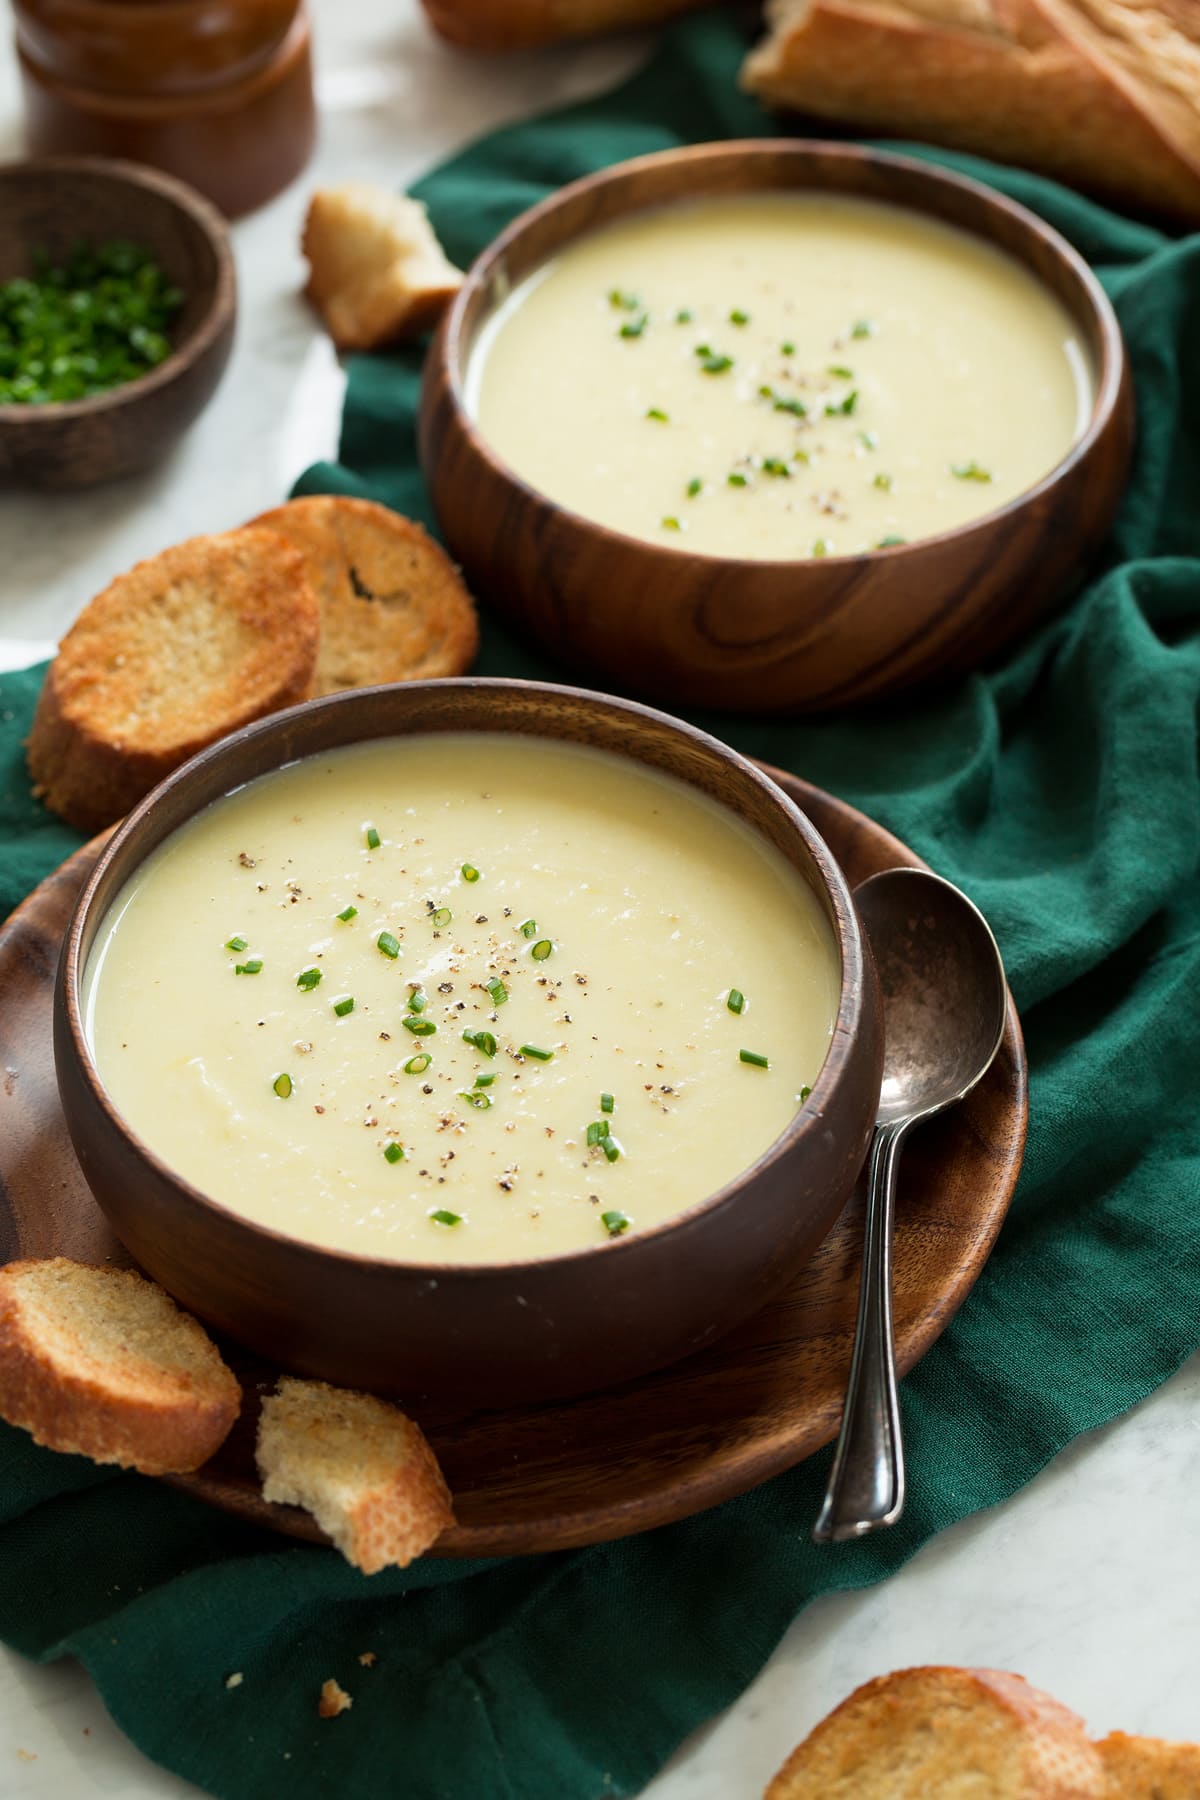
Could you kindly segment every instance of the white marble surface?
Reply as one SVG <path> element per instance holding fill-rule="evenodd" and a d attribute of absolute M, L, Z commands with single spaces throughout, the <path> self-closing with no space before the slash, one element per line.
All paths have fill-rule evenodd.
<path fill-rule="evenodd" d="M 943 1534 L 882 1588 L 820 1601 L 798 1620 L 763 1673 L 727 1715 L 695 1735 L 647 1791 L 647 1800 L 750 1800 L 806 1730 L 857 1683 L 885 1670 L 929 1660 L 1018 1669 L 1083 1713 L 1095 1728 L 1200 1736 L 1195 1670 L 1200 1654 L 1200 1560 L 1195 1553 L 1200 1465 L 1200 1356 L 1136 1413 L 1072 1447 L 1012 1502 Z M 523 57 L 501 66 L 456 58 L 427 35 L 410 0 L 315 0 L 324 134 L 312 175 L 234 232 L 242 285 L 241 321 L 234 361 L 217 398 L 175 456 L 151 475 L 73 497 L 0 496 L 0 666 L 34 659 L 106 578 L 140 557 L 193 532 L 225 528 L 282 498 L 303 466 L 335 448 L 341 376 L 327 344 L 297 293 L 302 271 L 295 240 L 311 182 L 356 177 L 403 184 L 457 145 L 494 124 L 604 86 L 636 61 L 642 47 L 627 43 Z M 113 1727 L 84 1672 L 72 1664 L 40 1668 L 0 1649 L 0 1795 L 6 1800 L 163 1800 L 198 1792 L 147 1762 Z M 0 156 L 19 152 L 19 115 L 10 55 L 0 47 Z"/>

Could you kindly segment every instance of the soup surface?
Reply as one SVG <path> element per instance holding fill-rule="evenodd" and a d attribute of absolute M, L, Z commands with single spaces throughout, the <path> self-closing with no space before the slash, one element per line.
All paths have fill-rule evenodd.
<path fill-rule="evenodd" d="M 671 1216 L 715 1191 L 769 1148 L 802 1104 L 828 1049 L 841 984 L 837 944 L 818 902 L 792 867 L 734 815 L 685 785 L 603 752 L 509 735 L 468 734 L 384 740 L 302 760 L 216 802 L 155 851 L 120 895 L 97 938 L 84 979 L 87 1031 L 103 1081 L 128 1123 L 168 1165 L 230 1209 L 296 1237 L 355 1252 L 417 1261 L 513 1261 L 597 1245 Z"/>
<path fill-rule="evenodd" d="M 468 368 L 467 404 L 496 453 L 525 481 L 559 503 L 626 534 L 713 554 L 764 559 L 846 554 L 933 535 L 992 511 L 1035 484 L 1060 462 L 1087 424 L 1094 396 L 1089 359 L 1076 326 L 1060 303 L 1017 262 L 980 239 L 909 210 L 837 196 L 743 195 L 647 211 L 583 237 L 518 287 L 485 325 Z"/>

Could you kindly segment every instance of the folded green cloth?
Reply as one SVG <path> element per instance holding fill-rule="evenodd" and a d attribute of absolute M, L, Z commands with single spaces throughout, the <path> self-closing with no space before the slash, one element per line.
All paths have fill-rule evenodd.
<path fill-rule="evenodd" d="M 1197 714 L 1200 670 L 1200 240 L 1175 242 L 1024 174 L 943 156 L 1036 208 L 1091 259 L 1118 307 L 1136 372 L 1141 439 L 1119 521 L 1084 593 L 1001 667 L 925 700 L 842 721 L 797 725 L 707 720 L 737 745 L 831 788 L 888 825 L 975 897 L 995 925 L 1026 1024 L 1032 1071 L 1032 1121 L 1026 1165 L 1010 1219 L 972 1298 L 902 1389 L 911 1456 L 911 1499 L 902 1525 L 873 1541 L 818 1551 L 808 1537 L 829 1465 L 827 1454 L 724 1507 L 636 1540 L 541 1559 L 472 1566 L 434 1561 L 364 1580 L 332 1554 L 253 1532 L 155 1483 L 39 1452 L 17 1431 L 0 1432 L 0 1637 L 35 1658 L 82 1657 L 117 1721 L 148 1754 L 228 1800 L 500 1797 L 572 1800 L 636 1793 L 688 1730 L 728 1703 L 752 1679 L 798 1610 L 817 1595 L 881 1580 L 942 1526 L 1011 1495 L 1075 1435 L 1141 1400 L 1200 1343 L 1200 1136 L 1194 1087 L 1200 1065 Z M 610 96 L 497 134 L 428 177 L 419 189 L 452 256 L 464 261 L 517 212 L 565 179 L 650 148 L 778 129 L 734 85 L 744 36 L 729 16 L 714 12 L 674 28 L 651 67 Z M 418 357 L 358 358 L 351 367 L 340 464 L 311 470 L 301 487 L 370 494 L 429 518 L 413 449 Z M 0 680 L 0 902 L 15 903 L 76 841 L 29 800 L 21 753 L 39 680 L 35 672 Z M 490 621 L 481 668 L 493 673 L 554 674 Z M 332 1675 L 354 1696 L 346 1717 L 318 1722 L 316 1694 Z"/>

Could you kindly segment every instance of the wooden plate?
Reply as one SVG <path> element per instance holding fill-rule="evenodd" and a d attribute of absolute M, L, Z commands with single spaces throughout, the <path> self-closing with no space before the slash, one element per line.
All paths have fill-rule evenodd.
<path fill-rule="evenodd" d="M 498 1413 L 423 1412 L 422 1423 L 446 1471 L 459 1522 L 436 1546 L 439 1556 L 480 1557 L 554 1551 L 617 1538 L 692 1515 L 787 1469 L 831 1440 L 837 1428 L 856 1311 L 861 1221 L 857 1197 L 814 1259 L 763 1312 L 703 1353 L 646 1379 L 579 1399 Z M 61 1255 L 92 1263 L 130 1261 L 91 1197 L 71 1148 L 58 1102 L 51 1041 L 52 989 L 58 950 L 75 897 L 99 853 L 99 840 L 81 850 L 40 886 L 0 931 L 0 1260 Z M 902 1161 L 895 1260 L 897 1353 L 901 1372 L 907 1371 L 937 1338 L 975 1283 L 1005 1216 L 1020 1168 L 1027 1116 L 1027 1074 L 1019 1021 L 1010 997 L 1006 1035 L 993 1069 L 965 1104 L 914 1134 Z M 256 1523 L 317 1542 L 323 1537 L 305 1512 L 262 1502 L 254 1475 L 253 1444 L 259 1397 L 274 1384 L 275 1372 L 231 1344 L 222 1346 L 247 1390 L 242 1418 L 218 1456 L 196 1475 L 172 1478 L 176 1487 Z M 923 866 L 898 840 L 854 810 L 794 777 L 769 770 L 823 834 L 853 885 L 886 866 Z"/>

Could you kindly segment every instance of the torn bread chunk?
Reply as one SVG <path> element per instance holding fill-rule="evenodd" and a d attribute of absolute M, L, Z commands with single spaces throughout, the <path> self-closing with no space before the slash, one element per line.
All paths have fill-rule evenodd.
<path fill-rule="evenodd" d="M 1105 1791 L 1110 1800 L 1200 1800 L 1200 1744 L 1176 1743 L 1112 1732 L 1097 1745 L 1110 1784 Z"/>
<path fill-rule="evenodd" d="M 449 1492 L 435 1457 L 419 1428 L 396 1408 L 372 1396 L 311 1381 L 283 1377 L 274 1393 L 263 1401 L 255 1452 L 265 1500 L 304 1507 L 349 1562 L 368 1575 L 390 1566 L 404 1567 L 429 1548 L 454 1520 Z"/>
<path fill-rule="evenodd" d="M 305 292 L 320 312 L 337 347 L 343 350 L 364 350 L 412 338 L 433 327 L 463 282 L 462 272 L 448 261 L 429 223 L 423 203 L 366 183 L 356 183 L 316 191 L 311 199 L 303 230 L 301 247 L 311 269 Z"/>
<path fill-rule="evenodd" d="M 134 1271 L 98 1268 L 55 1257 L 45 1261 L 17 1261 L 0 1270 L 0 1416 L 51 1449 L 154 1474 L 190 1472 L 205 1463 L 225 1440 L 238 1415 L 242 1394 L 236 1379 L 199 1323 L 181 1310 L 161 1288 Z"/>

